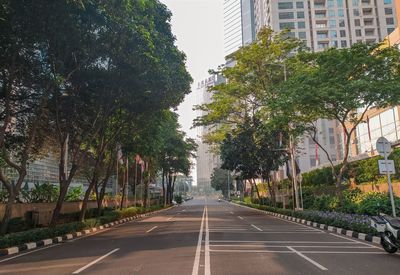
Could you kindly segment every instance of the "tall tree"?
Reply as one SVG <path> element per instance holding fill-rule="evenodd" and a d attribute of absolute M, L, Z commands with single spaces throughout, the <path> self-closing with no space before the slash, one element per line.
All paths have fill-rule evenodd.
<path fill-rule="evenodd" d="M 383 48 L 378 44 L 364 44 L 358 43 L 347 49 L 338 49 L 334 48 L 318 53 L 302 53 L 294 56 L 290 63 L 291 76 L 281 89 L 281 94 L 277 101 L 279 112 L 290 118 L 293 122 L 303 126 L 312 138 L 326 154 L 336 180 L 337 194 L 341 197 L 343 175 L 348 167 L 349 150 L 353 135 L 358 125 L 365 120 L 365 113 L 371 108 L 383 108 L 399 104 L 400 96 L 400 51 L 395 48 Z M 343 130 L 343 145 L 344 153 L 341 167 L 339 171 L 335 171 L 333 161 L 327 150 L 318 139 L 317 130 L 315 123 L 319 119 L 328 119 L 337 121 Z"/>

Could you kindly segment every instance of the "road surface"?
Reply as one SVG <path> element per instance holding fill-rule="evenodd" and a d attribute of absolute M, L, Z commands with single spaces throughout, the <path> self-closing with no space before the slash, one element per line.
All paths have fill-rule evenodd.
<path fill-rule="evenodd" d="M 6 257 L 0 258 L 0 274 L 144 274 L 148 275 L 159 274 L 273 274 L 349 274 L 353 275 L 384 274 L 400 274 L 400 254 L 389 255 L 378 246 L 372 244 L 274 217 L 246 208 L 212 199 L 198 198 L 179 206 L 139 221 L 135 221 L 88 236 L 68 241 L 64 243 Z"/>

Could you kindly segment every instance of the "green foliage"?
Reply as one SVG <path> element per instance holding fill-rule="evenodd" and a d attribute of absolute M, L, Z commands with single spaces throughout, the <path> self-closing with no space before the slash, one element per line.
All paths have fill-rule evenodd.
<path fill-rule="evenodd" d="M 175 197 L 175 201 L 179 204 L 180 204 L 184 201 L 183 200 L 181 195 L 176 195 Z"/>
<path fill-rule="evenodd" d="M 73 187 L 69 188 L 65 198 L 65 201 L 80 201 L 82 198 L 83 193 L 83 189 L 82 186 L 76 186 L 78 187 Z"/>
<path fill-rule="evenodd" d="M 57 186 L 50 183 L 46 183 L 38 184 L 40 183 L 35 183 L 33 189 L 29 190 L 25 187 L 21 192 L 22 197 L 26 202 L 33 203 L 46 203 L 53 202 L 57 200 L 59 194 L 59 190 Z"/>
<path fill-rule="evenodd" d="M 230 171 L 222 169 L 216 168 L 215 168 L 211 176 L 211 187 L 218 191 L 221 190 L 224 196 L 227 197 L 228 185 L 228 176 L 230 177 L 229 181 L 230 185 L 230 190 L 233 190 L 234 185 L 233 184 L 233 179 L 231 175 L 230 176 Z"/>

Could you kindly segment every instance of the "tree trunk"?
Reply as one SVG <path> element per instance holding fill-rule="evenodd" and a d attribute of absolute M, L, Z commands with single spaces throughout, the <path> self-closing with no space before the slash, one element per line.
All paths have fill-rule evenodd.
<path fill-rule="evenodd" d="M 253 179 L 253 184 L 256 191 L 257 196 L 260 201 L 260 195 L 259 190 L 257 186 L 256 181 L 257 180 Z"/>
<path fill-rule="evenodd" d="M 12 216 L 12 207 L 14 203 L 16 196 L 16 192 L 15 194 L 14 190 L 10 192 L 9 191 L 9 195 L 5 210 L 5 211 L 0 228 L 0 234 L 3 235 L 7 233 L 8 225 L 10 220 Z M 14 189 L 15 188 L 10 188 L 13 189 Z"/>
<path fill-rule="evenodd" d="M 64 183 L 60 186 L 60 194 L 56 204 L 56 207 L 54 208 L 52 218 L 50 223 L 50 227 L 54 227 L 56 224 L 58 220 L 59 215 L 62 207 L 63 202 L 68 190 L 68 185 L 70 184 Z"/>
<path fill-rule="evenodd" d="M 267 177 L 267 184 L 268 188 L 271 198 L 271 202 L 273 207 L 276 207 L 276 197 L 275 190 L 273 184 L 271 186 L 271 181 L 270 177 Z"/>
<path fill-rule="evenodd" d="M 93 190 L 93 187 L 98 185 L 97 178 L 97 174 L 95 171 L 94 174 L 90 183 L 87 190 L 86 191 L 82 202 L 82 206 L 80 214 L 79 221 L 84 221 L 85 219 L 86 212 L 89 198 L 90 198 L 90 195 Z M 98 193 L 96 190 L 96 194 Z"/>
<path fill-rule="evenodd" d="M 165 173 L 163 168 L 162 170 L 162 185 L 163 195 L 163 199 L 164 203 L 163 201 L 164 206 L 166 206 L 166 200 L 165 185 Z"/>

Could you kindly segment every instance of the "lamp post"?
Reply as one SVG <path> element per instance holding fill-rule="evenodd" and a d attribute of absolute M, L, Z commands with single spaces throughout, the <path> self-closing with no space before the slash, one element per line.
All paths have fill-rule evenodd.
<path fill-rule="evenodd" d="M 228 187 L 227 185 L 228 195 L 228 201 L 230 201 L 230 173 L 228 169 L 227 171 L 228 175 L 227 174 L 227 179 Z"/>
<path fill-rule="evenodd" d="M 303 209 L 300 205 L 300 199 L 298 187 L 297 182 L 297 174 L 295 158 L 295 142 L 293 134 L 290 134 L 289 139 L 289 150 L 291 157 L 291 161 L 292 179 L 292 183 L 294 191 L 295 201 L 295 210 Z M 279 66 L 283 68 L 284 78 L 284 82 L 288 81 L 287 80 L 287 68 L 285 63 L 283 62 L 282 64 L 276 63 L 271 63 L 268 65 L 274 65 Z"/>

